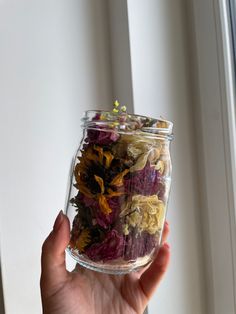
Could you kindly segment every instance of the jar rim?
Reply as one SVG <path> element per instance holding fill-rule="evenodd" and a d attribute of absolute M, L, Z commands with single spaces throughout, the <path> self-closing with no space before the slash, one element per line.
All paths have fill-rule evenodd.
<path fill-rule="evenodd" d="M 86 110 L 82 119 L 81 119 L 83 123 L 82 127 L 88 129 L 100 130 L 105 131 L 113 132 L 115 131 L 122 134 L 131 134 L 140 135 L 145 137 L 156 138 L 164 138 L 169 140 L 173 140 L 173 123 L 163 118 L 154 118 L 147 116 L 143 115 L 126 113 L 122 113 L 116 114 L 110 111 L 104 110 Z"/>

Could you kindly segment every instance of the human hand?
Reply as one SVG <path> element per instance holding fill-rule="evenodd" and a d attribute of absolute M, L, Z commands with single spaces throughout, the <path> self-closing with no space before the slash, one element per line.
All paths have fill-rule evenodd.
<path fill-rule="evenodd" d="M 60 211 L 54 224 L 53 230 L 45 241 L 42 248 L 42 270 L 40 283 L 43 311 L 44 314 L 107 314 L 142 314 L 166 270 L 168 265 L 170 253 L 169 246 L 165 243 L 160 249 L 154 261 L 147 267 L 137 272 L 133 272 L 125 275 L 109 275 L 89 270 L 77 265 L 74 271 L 68 272 L 65 265 L 65 250 L 69 242 L 70 235 L 68 218 Z M 163 240 L 165 241 L 169 231 L 167 222 L 164 227 Z"/>

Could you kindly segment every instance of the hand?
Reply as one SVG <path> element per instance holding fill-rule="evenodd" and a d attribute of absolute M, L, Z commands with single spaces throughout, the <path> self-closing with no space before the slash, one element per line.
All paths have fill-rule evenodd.
<path fill-rule="evenodd" d="M 65 264 L 65 250 L 68 243 L 70 235 L 68 218 L 60 212 L 54 224 L 53 230 L 45 241 L 42 248 L 42 256 L 41 291 L 43 311 L 44 314 L 105 314 L 137 314 L 142 314 L 167 268 L 169 260 L 169 245 L 163 244 L 151 265 L 140 271 L 131 273 L 124 275 L 111 275 L 100 273 L 86 269 L 78 265 L 73 272 L 67 272 Z M 164 229 L 163 239 L 165 240 L 169 231 L 167 222 Z"/>

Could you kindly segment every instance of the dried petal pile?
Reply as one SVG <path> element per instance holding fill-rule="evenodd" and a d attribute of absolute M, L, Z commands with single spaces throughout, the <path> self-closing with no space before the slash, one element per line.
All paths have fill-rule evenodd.
<path fill-rule="evenodd" d="M 75 196 L 70 200 L 71 204 L 76 207 L 76 216 L 74 217 L 69 247 L 93 261 L 102 262 L 117 260 L 134 261 L 138 258 L 150 254 L 159 244 L 165 216 L 166 205 L 170 175 L 170 166 L 169 153 L 166 147 L 167 140 L 153 137 L 151 139 L 142 135 L 135 135 L 104 127 L 88 129 L 78 158 L 74 170 L 74 186 L 76 190 Z M 95 121 L 103 120 L 102 115 L 97 115 Z"/>

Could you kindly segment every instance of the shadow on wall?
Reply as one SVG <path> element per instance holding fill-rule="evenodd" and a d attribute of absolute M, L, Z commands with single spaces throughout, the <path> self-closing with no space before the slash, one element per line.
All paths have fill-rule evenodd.
<path fill-rule="evenodd" d="M 0 312 L 1 314 L 5 314 L 4 300 L 3 295 L 2 279 L 1 270 L 1 258 L 0 261 Z"/>

